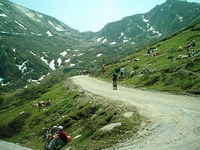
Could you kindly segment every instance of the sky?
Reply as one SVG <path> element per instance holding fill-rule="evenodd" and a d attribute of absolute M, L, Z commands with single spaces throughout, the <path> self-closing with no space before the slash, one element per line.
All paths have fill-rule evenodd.
<path fill-rule="evenodd" d="M 157 5 L 159 5 L 166 2 L 166 0 L 9 0 L 12 2 L 19 5 L 27 8 L 56 18 L 72 28 L 81 31 L 79 32 L 91 31 L 95 32 L 99 31 L 108 23 L 120 20 L 127 16 L 131 16 L 135 14 L 141 14 L 149 12 L 153 8 Z M 189 2 L 200 2 L 199 0 L 186 0 Z"/>

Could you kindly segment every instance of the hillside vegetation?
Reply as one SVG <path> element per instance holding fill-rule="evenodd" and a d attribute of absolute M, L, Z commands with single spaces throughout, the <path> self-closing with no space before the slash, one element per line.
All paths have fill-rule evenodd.
<path fill-rule="evenodd" d="M 200 94 L 200 23 L 190 26 L 163 39 L 162 39 L 157 43 L 153 44 L 148 47 L 144 47 L 137 51 L 129 54 L 125 57 L 119 58 L 115 58 L 115 60 L 109 63 L 105 64 L 105 68 L 100 68 L 93 73 L 93 75 L 111 81 L 113 72 L 115 69 L 118 73 L 119 83 L 124 85 L 133 87 L 144 88 L 151 90 L 162 91 L 167 92 L 187 94 Z M 184 48 L 190 41 L 195 39 L 196 45 L 188 48 Z M 123 69 L 124 67 L 126 73 L 121 77 L 120 73 L 120 69 Z M 146 52 L 149 47 L 150 49 L 150 53 Z M 180 45 L 183 49 L 179 49 Z"/>
<path fill-rule="evenodd" d="M 119 104 L 115 104 L 115 102 L 109 103 L 105 98 L 82 91 L 71 82 L 65 74 L 48 76 L 43 84 L 34 86 L 21 91 L 17 91 L 16 93 L 4 94 L 1 98 L 2 102 L 0 112 L 0 139 L 16 143 L 36 150 L 43 149 L 45 143 L 45 138 L 46 128 L 50 128 L 55 125 L 62 125 L 66 131 L 73 139 L 72 141 L 67 144 L 64 148 L 78 149 L 99 149 L 111 147 L 120 142 L 125 140 L 130 137 L 138 131 L 144 118 L 138 114 L 136 108 L 130 107 L 131 106 L 124 107 Z M 34 99 L 36 102 L 45 101 L 51 99 L 51 105 L 39 111 L 38 107 L 32 105 Z M 103 130 L 102 128 L 111 123 L 121 123 L 121 126 L 119 126 L 110 130 Z M 124 113 L 129 112 L 134 113 L 129 117 L 125 117 Z"/>

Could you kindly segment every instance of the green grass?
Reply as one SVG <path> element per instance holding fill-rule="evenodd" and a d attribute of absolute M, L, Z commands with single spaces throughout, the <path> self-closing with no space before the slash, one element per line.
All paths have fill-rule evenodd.
<path fill-rule="evenodd" d="M 84 95 L 81 94 L 76 86 L 72 84 L 69 80 L 64 79 L 62 80 L 48 88 L 45 93 L 41 94 L 39 98 L 35 99 L 37 102 L 42 101 L 46 101 L 49 97 L 52 105 L 39 112 L 38 107 L 32 107 L 32 100 L 27 100 L 20 106 L 13 105 L 18 101 L 20 97 L 22 98 L 26 97 L 24 92 L 10 95 L 6 97 L 8 99 L 14 96 L 15 100 L 8 105 L 13 107 L 5 107 L 9 104 L 5 102 L 0 112 L 0 120 L 3 120 L 0 125 L 0 136 L 2 140 L 18 143 L 24 146 L 32 148 L 37 150 L 42 149 L 45 143 L 44 139 L 45 129 L 54 125 L 62 125 L 68 134 L 73 137 L 80 136 L 79 138 L 75 138 L 64 147 L 71 147 L 75 149 L 96 149 L 109 148 L 131 136 L 138 131 L 141 123 L 144 118 L 138 114 L 136 109 L 129 106 L 121 108 L 116 102 L 110 102 L 104 98 L 92 94 Z M 121 122 L 122 125 L 109 131 L 99 130 L 107 124 Z M 129 118 L 124 118 L 123 113 L 133 111 L 133 115 Z M 39 85 L 36 90 L 39 91 L 47 86 Z M 31 89 L 26 89 L 26 92 L 30 93 L 35 91 Z M 25 112 L 24 114 L 20 115 L 21 110 Z M 6 127 L 6 132 L 4 131 Z"/>
<path fill-rule="evenodd" d="M 127 73 L 124 79 L 120 80 L 118 83 L 127 86 L 140 87 L 152 90 L 161 91 L 165 91 L 174 93 L 191 94 L 200 94 L 198 91 L 200 88 L 199 84 L 200 74 L 200 55 L 186 58 L 178 61 L 174 61 L 180 54 L 187 55 L 187 50 L 177 51 L 177 48 L 180 46 L 184 47 L 185 45 L 193 39 L 196 41 L 196 46 L 189 49 L 191 53 L 193 49 L 200 52 L 200 34 L 199 36 L 200 28 L 200 23 L 189 27 L 159 41 L 159 42 L 149 46 L 149 47 L 153 48 L 157 48 L 160 53 L 160 55 L 153 57 L 151 53 L 149 56 L 144 56 L 147 52 L 147 47 L 142 48 L 136 52 L 130 53 L 126 56 L 120 59 L 121 61 L 107 65 L 104 69 L 105 71 L 104 76 L 100 75 L 102 69 L 98 69 L 93 75 L 104 79 L 108 81 L 112 79 L 111 75 L 114 70 L 122 67 L 126 67 Z M 132 70 L 136 70 L 136 75 L 130 78 L 129 74 Z M 138 61 L 131 60 L 129 63 L 128 60 L 131 57 L 139 59 Z M 145 74 L 141 74 L 141 70 L 151 70 Z M 171 48 L 174 51 L 170 51 Z M 118 75 L 120 74 L 118 71 Z"/>

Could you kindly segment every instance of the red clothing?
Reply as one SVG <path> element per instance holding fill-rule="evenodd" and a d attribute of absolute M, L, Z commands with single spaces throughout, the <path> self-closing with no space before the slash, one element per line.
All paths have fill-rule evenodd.
<path fill-rule="evenodd" d="M 65 143 L 67 143 L 68 142 L 67 137 L 68 136 L 66 132 L 63 130 L 62 130 L 58 135 L 61 140 Z"/>

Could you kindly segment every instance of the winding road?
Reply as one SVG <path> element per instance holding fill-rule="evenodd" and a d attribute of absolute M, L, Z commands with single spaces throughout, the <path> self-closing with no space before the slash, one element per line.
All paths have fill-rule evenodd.
<path fill-rule="evenodd" d="M 168 94 L 159 92 L 154 92 L 129 88 L 118 86 L 118 90 L 113 90 L 111 84 L 88 76 L 75 76 L 70 78 L 74 83 L 80 86 L 83 90 L 97 94 L 106 97 L 111 101 L 118 100 L 122 103 L 132 105 L 138 108 L 140 114 L 149 118 L 150 122 L 149 124 L 143 123 L 141 129 L 135 137 L 128 139 L 123 143 L 119 144 L 115 149 L 128 150 L 200 150 L 200 97 L 194 97 L 179 95 Z"/>

